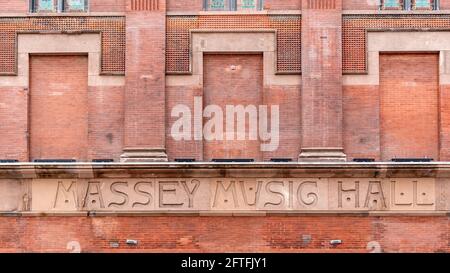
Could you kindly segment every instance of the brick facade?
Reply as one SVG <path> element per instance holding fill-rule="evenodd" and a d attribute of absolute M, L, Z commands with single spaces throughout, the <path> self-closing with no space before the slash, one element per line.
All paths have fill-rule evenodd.
<path fill-rule="evenodd" d="M 309 216 L 287 217 L 173 217 L 69 217 L 62 221 L 60 217 L 2 217 L 0 223 L 1 252 L 67 252 L 68 242 L 78 241 L 82 252 L 145 252 L 150 249 L 155 252 L 192 252 L 196 253 L 213 252 L 268 252 L 285 253 L 308 252 L 346 252 L 365 253 L 373 251 L 396 252 L 450 252 L 448 244 L 448 217 L 401 217 L 331 216 L 321 217 Z M 124 243 L 128 239 L 138 240 L 138 246 L 129 246 Z M 342 244 L 338 246 L 329 245 L 331 240 L 342 240 Z M 378 241 L 382 247 L 378 249 L 375 245 L 368 243 Z M 112 248 L 111 243 L 119 242 L 119 248 Z"/>
<path fill-rule="evenodd" d="M 380 10 L 376 1 L 346 0 L 265 0 L 260 10 L 212 11 L 205 11 L 203 0 L 90 0 L 87 12 L 33 13 L 25 0 L 0 1 L 0 162 L 0 189 L 0 252 L 65 252 L 69 241 L 78 241 L 84 252 L 136 251 L 243 252 L 369 252 L 368 244 L 375 242 L 386 252 L 449 252 L 450 175 L 447 168 L 450 157 L 450 19 L 450 0 L 440 0 L 439 10 Z M 273 150 L 262 150 L 261 130 L 257 140 L 236 140 L 174 139 L 173 128 L 178 119 L 173 110 L 181 105 L 191 111 L 189 134 L 205 124 L 210 118 L 194 111 L 200 97 L 200 111 L 210 104 L 225 110 L 227 105 L 259 106 L 279 107 L 278 141 Z M 102 202 L 100 191 L 106 189 L 116 198 L 104 210 L 118 215 L 87 216 L 85 203 L 93 198 Z M 57 211 L 58 194 L 64 193 L 68 204 L 71 183 L 78 183 L 77 194 L 86 191 L 73 211 Z M 150 209 L 137 212 L 134 207 L 150 196 L 149 187 L 154 190 L 154 209 L 168 209 L 157 215 Z M 224 190 L 224 211 L 218 213 L 214 203 L 207 204 L 207 195 Z M 440 163 L 399 165 L 390 161 L 396 158 L 433 159 Z M 199 184 L 223 185 L 198 193 L 203 206 L 201 210 L 191 204 Z M 77 164 L 31 164 L 33 159 L 76 159 Z M 241 193 L 249 211 L 237 211 L 237 204 L 229 201 Z M 213 159 L 229 160 L 250 159 L 257 163 L 210 164 Z M 134 190 L 135 204 L 123 192 L 125 187 Z M 138 247 L 125 246 L 125 239 L 138 239 Z M 260 195 L 269 199 L 259 207 L 255 204 Z M 334 248 L 329 242 L 338 238 L 344 243 Z M 180 160 L 201 162 L 193 165 L 173 163 Z M 281 205 L 280 211 L 271 211 L 265 205 Z M 273 167 L 270 161 L 293 161 Z M 355 163 L 354 160 L 375 160 L 373 164 Z M 275 130 L 271 121 L 277 118 L 270 116 L 267 129 Z M 90 164 L 104 160 L 122 164 Z M 130 205 L 131 211 L 120 211 L 117 207 Z M 54 196 L 56 188 L 56 201 L 44 203 Z M 119 248 L 110 247 L 113 242 L 120 242 Z M 187 193 L 187 197 L 175 196 L 179 192 Z"/>
<path fill-rule="evenodd" d="M 226 111 L 226 105 L 261 105 L 263 101 L 263 60 L 262 55 L 239 55 L 235 56 L 225 55 L 205 55 L 204 60 L 204 92 L 203 96 L 205 105 L 217 105 Z M 220 158 L 254 158 L 259 161 L 262 160 L 262 154 L 260 150 L 260 141 L 256 140 L 218 140 L 204 143 L 204 160 L 209 161 Z M 240 132 L 236 130 L 236 134 L 248 132 L 250 124 L 247 122 L 245 132 Z M 234 81 L 233 88 L 227 87 L 230 81 Z"/>

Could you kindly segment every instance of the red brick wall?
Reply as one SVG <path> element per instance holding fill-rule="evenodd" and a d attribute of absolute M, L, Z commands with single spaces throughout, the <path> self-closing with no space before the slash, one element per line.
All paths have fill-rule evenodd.
<path fill-rule="evenodd" d="M 204 59 L 204 101 L 205 107 L 209 105 L 217 105 L 221 107 L 224 112 L 224 132 L 226 131 L 225 118 L 226 105 L 254 105 L 258 107 L 263 101 L 263 56 L 258 54 L 250 55 L 223 55 L 205 54 Z M 227 141 L 204 141 L 204 160 L 209 161 L 215 158 L 252 158 L 256 160 L 261 160 L 260 144 L 259 140 L 239 140 Z M 249 124 L 247 120 L 247 139 L 248 139 L 248 128 Z M 235 66 L 235 70 L 231 69 Z"/>
<path fill-rule="evenodd" d="M 441 85 L 439 93 L 440 105 L 440 161 L 450 161 L 450 85 Z"/>
<path fill-rule="evenodd" d="M 264 0 L 264 7 L 265 9 L 278 10 L 300 10 L 302 5 L 301 0 Z"/>
<path fill-rule="evenodd" d="M 194 140 L 193 135 L 193 128 L 191 131 L 192 140 L 186 140 L 178 141 L 173 138 L 171 132 L 172 126 L 180 117 L 171 117 L 171 113 L 175 106 L 180 104 L 188 106 L 191 111 L 192 118 L 191 119 L 191 125 L 194 126 L 194 97 L 197 96 L 201 97 L 203 94 L 201 87 L 183 86 L 170 87 L 166 87 L 166 96 L 167 102 L 166 107 L 166 143 L 167 153 L 170 161 L 177 159 L 195 158 L 198 162 L 203 160 L 203 148 L 202 141 Z"/>
<path fill-rule="evenodd" d="M 380 84 L 381 106 L 381 154 L 383 160 L 389 160 L 395 157 L 422 157 L 426 156 L 438 160 L 438 145 L 439 141 L 438 134 L 438 116 L 439 54 L 380 54 Z"/>
<path fill-rule="evenodd" d="M 369 158 L 380 159 L 380 121 L 379 119 L 380 115 L 379 111 L 380 107 L 379 90 L 378 86 L 344 86 L 343 91 L 343 105 L 344 149 L 349 161 L 355 158 Z"/>
<path fill-rule="evenodd" d="M 88 144 L 88 102 L 87 90 L 88 60 L 87 56 L 31 56 L 30 62 L 30 159 L 37 159 L 72 158 L 86 161 Z"/>
<path fill-rule="evenodd" d="M 28 113 L 27 109 L 28 101 L 28 93 L 24 87 L 0 87 L 0 131 L 2 132 L 0 135 L 0 159 L 14 159 L 22 161 L 28 161 L 27 121 L 27 117 Z"/>
<path fill-rule="evenodd" d="M 124 108 L 124 87 L 89 87 L 88 97 L 89 117 L 89 150 L 88 159 L 118 159 L 122 153 L 123 149 L 123 140 Z"/>
<path fill-rule="evenodd" d="M 23 13 L 28 12 L 29 8 L 28 4 L 29 0 L 0 0 L 0 13 Z"/>
<path fill-rule="evenodd" d="M 377 10 L 378 8 L 378 0 L 343 0 L 343 9 L 346 10 Z"/>
<path fill-rule="evenodd" d="M 393 216 L 381 217 L 339 216 L 243 217 L 165 217 L 0 217 L 0 252 L 68 252 L 67 243 L 71 241 L 79 241 L 82 252 L 172 252 L 176 251 L 189 252 L 342 252 L 369 252 L 367 246 L 369 242 L 378 242 L 383 252 L 450 252 L 449 235 L 449 217 L 410 217 Z M 126 239 L 138 239 L 138 246 L 129 246 L 125 244 Z M 335 248 L 330 245 L 330 240 L 340 239 L 343 243 Z M 111 248 L 110 243 L 119 241 L 119 248 Z"/>
<path fill-rule="evenodd" d="M 167 0 L 167 10 L 170 11 L 199 11 L 203 10 L 203 0 L 182 0 L 184 1 L 176 0 Z"/>
<path fill-rule="evenodd" d="M 263 153 L 264 161 L 268 161 L 272 158 L 290 158 L 297 162 L 301 146 L 301 86 L 271 86 L 264 89 L 264 105 L 279 105 L 280 116 L 279 123 L 280 128 L 279 137 L 280 137 L 278 149 L 276 151 Z"/>
<path fill-rule="evenodd" d="M 126 0 L 90 0 L 90 2 L 89 7 L 91 12 L 124 12 L 125 10 L 126 4 Z"/>
<path fill-rule="evenodd" d="M 440 9 L 450 9 L 450 0 L 440 0 Z"/>

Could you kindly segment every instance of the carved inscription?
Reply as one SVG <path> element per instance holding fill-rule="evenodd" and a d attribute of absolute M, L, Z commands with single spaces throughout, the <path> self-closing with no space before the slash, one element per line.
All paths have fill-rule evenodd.
<path fill-rule="evenodd" d="M 214 183 L 214 187 L 212 199 L 212 210 L 240 209 L 251 210 L 279 210 L 310 209 L 327 209 L 326 205 L 327 197 L 327 182 L 319 179 L 314 181 L 292 180 L 231 180 L 219 180 Z M 319 199 L 320 195 L 324 200 Z"/>
<path fill-rule="evenodd" d="M 389 191 L 388 182 L 384 180 L 368 179 L 330 179 L 330 202 L 329 206 L 335 207 L 339 210 L 388 210 L 388 193 Z"/>
<path fill-rule="evenodd" d="M 247 178 L 243 179 L 233 178 L 215 178 L 163 179 L 154 178 L 150 179 L 106 179 L 90 180 L 86 179 L 70 180 L 32 180 L 32 211 L 315 211 L 344 211 L 435 210 L 435 179 L 414 179 L 410 178 L 392 179 L 356 179 L 352 178 L 340 179 L 315 178 L 311 179 L 287 179 Z"/>

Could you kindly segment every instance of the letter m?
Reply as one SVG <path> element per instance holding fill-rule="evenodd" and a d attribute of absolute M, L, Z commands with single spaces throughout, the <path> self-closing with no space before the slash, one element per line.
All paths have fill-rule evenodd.
<path fill-rule="evenodd" d="M 58 184 L 55 198 L 53 206 L 53 208 L 71 208 L 76 209 L 78 206 L 76 188 L 76 183 L 77 182 L 73 181 L 68 182 L 58 181 Z"/>

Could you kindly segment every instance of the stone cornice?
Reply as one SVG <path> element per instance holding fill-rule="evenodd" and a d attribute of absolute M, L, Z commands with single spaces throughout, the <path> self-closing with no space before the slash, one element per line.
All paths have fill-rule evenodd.
<path fill-rule="evenodd" d="M 405 163 L 378 162 L 374 163 L 107 163 L 93 163 L 41 164 L 26 163 L 0 164 L 0 179 L 50 178 L 84 178 L 88 179 L 95 178 L 147 178 L 160 177 L 175 178 L 179 177 L 190 178 L 234 177 L 239 178 L 310 178 L 314 177 L 331 178 L 406 178 L 418 177 L 425 178 L 450 178 L 450 162 L 422 163 Z"/>

